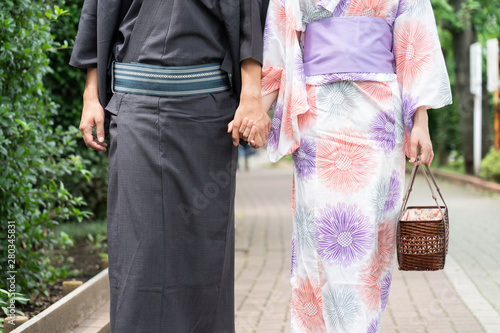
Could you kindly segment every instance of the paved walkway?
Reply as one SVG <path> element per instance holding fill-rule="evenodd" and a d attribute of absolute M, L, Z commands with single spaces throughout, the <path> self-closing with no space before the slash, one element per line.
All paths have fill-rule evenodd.
<path fill-rule="evenodd" d="M 456 186 L 441 182 L 442 191 L 448 200 L 452 225 L 450 253 L 445 271 L 435 272 L 407 272 L 395 271 L 388 307 L 384 314 L 382 332 L 491 332 L 500 332 L 500 283 L 498 257 L 498 240 L 500 236 L 500 198 L 487 197 Z M 291 168 L 271 168 L 238 173 L 236 212 L 236 333 L 257 332 L 290 332 L 290 300 L 289 279 L 291 247 Z M 420 202 L 429 196 L 424 182 L 417 180 L 414 190 L 413 200 Z"/>
<path fill-rule="evenodd" d="M 403 272 L 395 270 L 387 309 L 383 316 L 382 333 L 396 332 L 405 333 L 433 332 L 437 333 L 458 332 L 500 332 L 500 268 L 498 255 L 500 248 L 500 196 L 492 197 L 440 181 L 440 185 L 450 210 L 451 242 L 445 270 L 436 272 Z M 268 161 L 264 154 L 259 154 L 250 160 L 251 171 L 238 173 L 236 200 L 236 333 L 274 333 L 290 331 L 290 299 L 289 280 L 291 249 L 292 218 L 291 213 L 291 168 L 261 168 Z M 95 316 L 85 321 L 73 332 L 86 333 L 109 332 L 109 311 L 97 311 Z M 418 204 L 432 203 L 427 186 L 422 179 L 416 179 L 411 199 Z"/>

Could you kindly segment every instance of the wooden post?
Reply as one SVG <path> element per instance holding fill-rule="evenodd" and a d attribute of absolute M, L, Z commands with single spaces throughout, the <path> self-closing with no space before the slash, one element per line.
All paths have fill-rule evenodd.
<path fill-rule="evenodd" d="M 24 323 L 28 321 L 28 318 L 24 316 L 16 315 L 14 320 L 13 321 L 10 317 L 6 317 L 4 320 L 4 328 L 3 332 L 6 333 L 8 333 L 14 330 L 19 326 Z M 13 324 L 10 323 L 13 322 Z"/>
<path fill-rule="evenodd" d="M 70 281 L 63 281 L 63 295 L 65 296 L 83 284 L 83 282 L 81 281 L 77 281 L 74 280 Z"/>

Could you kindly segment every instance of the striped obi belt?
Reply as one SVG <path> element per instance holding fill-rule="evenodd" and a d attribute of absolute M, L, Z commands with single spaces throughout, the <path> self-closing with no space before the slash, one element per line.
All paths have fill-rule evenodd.
<path fill-rule="evenodd" d="M 184 66 L 168 67 L 144 64 L 140 63 L 122 63 L 114 62 L 112 72 L 112 91 L 115 92 L 155 96 L 168 97 L 189 96 L 223 92 L 231 89 L 230 81 L 226 72 L 221 70 L 221 63 L 215 63 L 192 66 Z"/>
<path fill-rule="evenodd" d="M 393 63 L 394 57 L 392 50 L 392 33 L 389 24 L 383 19 L 376 17 L 333 17 L 308 23 L 304 38 L 304 71 L 306 76 L 336 73 L 394 73 Z"/>

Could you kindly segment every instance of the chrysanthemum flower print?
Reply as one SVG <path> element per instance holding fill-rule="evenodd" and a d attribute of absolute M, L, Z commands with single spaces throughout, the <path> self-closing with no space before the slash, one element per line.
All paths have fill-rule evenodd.
<path fill-rule="evenodd" d="M 378 318 L 374 319 L 373 319 L 368 328 L 367 333 L 377 333 L 378 329 Z"/>
<path fill-rule="evenodd" d="M 315 229 L 314 212 L 305 205 L 299 205 L 296 209 L 294 216 L 296 231 L 297 244 L 301 251 L 314 251 L 316 246 Z"/>
<path fill-rule="evenodd" d="M 326 110 L 331 118 L 337 120 L 337 118 L 343 118 L 341 119 L 349 118 L 351 114 L 355 109 L 357 105 L 357 100 L 359 97 L 359 93 L 353 86 L 352 82 L 344 81 L 324 85 L 319 93 L 317 102 L 318 106 L 321 110 Z"/>
<path fill-rule="evenodd" d="M 295 93 L 290 94 L 286 100 L 286 104 L 284 108 L 284 112 L 282 118 L 282 125 L 281 131 L 285 134 L 288 139 L 293 139 L 293 119 L 302 113 L 303 113 L 306 105 L 306 101 L 300 97 L 301 94 L 297 92 L 301 90 L 306 87 L 305 86 L 293 85 L 293 91 L 297 91 L 296 95 Z M 290 153 L 294 151 L 298 147 L 294 147 L 294 148 Z"/>
<path fill-rule="evenodd" d="M 412 19 L 401 23 L 403 26 L 398 26 L 394 33 L 394 53 L 396 61 L 398 80 L 405 88 L 411 88 L 415 81 L 421 77 L 424 72 L 429 70 L 433 63 L 435 54 L 434 50 L 435 44 L 433 40 L 433 36 L 425 24 L 422 24 L 420 20 Z"/>
<path fill-rule="evenodd" d="M 316 229 L 317 251 L 324 261 L 329 266 L 341 266 L 346 267 L 362 259 L 371 247 L 373 242 L 373 232 L 368 217 L 362 214 L 359 208 L 356 204 L 348 205 L 344 203 L 340 203 L 336 206 L 327 205 L 321 212 L 320 215 L 316 220 Z"/>
<path fill-rule="evenodd" d="M 396 227 L 394 221 L 387 219 L 383 219 L 379 226 L 378 233 L 378 251 L 380 271 L 384 272 L 390 268 L 395 255 L 396 237 Z"/>
<path fill-rule="evenodd" d="M 317 161 L 318 175 L 326 187 L 332 190 L 347 193 L 356 193 L 367 185 L 372 177 L 375 164 L 371 143 L 360 134 L 353 130 L 347 129 L 340 132 L 331 131 L 332 133 L 317 139 Z"/>
<path fill-rule="evenodd" d="M 368 81 L 360 81 L 356 83 L 363 92 L 365 94 L 378 104 L 382 106 L 392 103 L 392 90 L 390 86 L 384 82 Z"/>
<path fill-rule="evenodd" d="M 380 303 L 381 297 L 381 283 L 380 279 L 381 275 L 379 264 L 379 260 L 376 252 L 373 253 L 365 264 L 361 266 L 360 273 L 360 277 L 358 283 L 358 292 L 367 308 L 372 311 L 378 311 Z"/>
<path fill-rule="evenodd" d="M 418 103 L 415 98 L 408 93 L 406 93 L 402 95 L 402 105 L 403 115 L 405 127 L 408 131 L 411 131 L 413 127 L 413 117 L 416 110 L 418 106 Z"/>
<path fill-rule="evenodd" d="M 387 153 L 389 153 L 394 149 L 396 141 L 396 127 L 393 110 L 385 112 L 378 112 L 374 117 L 370 127 L 371 127 L 370 132 L 372 138 L 377 144 L 381 148 Z"/>
<path fill-rule="evenodd" d="M 299 127 L 301 131 L 306 130 L 313 126 L 316 121 L 317 117 L 316 94 L 316 86 L 312 85 L 306 85 L 307 95 L 307 102 L 309 109 L 304 114 L 299 114 L 297 118 Z"/>
<path fill-rule="evenodd" d="M 303 0 L 298 2 L 302 13 L 302 20 L 304 23 L 308 23 L 316 21 L 327 18 L 331 16 L 330 12 L 320 7 L 318 7 L 315 0 Z"/>
<path fill-rule="evenodd" d="M 303 279 L 299 277 L 295 281 L 295 286 L 292 291 L 292 302 L 291 300 L 292 313 L 298 327 L 301 331 L 313 333 L 322 333 L 326 331 L 323 315 L 323 308 L 321 288 L 319 281 L 309 279 L 307 278 Z"/>
<path fill-rule="evenodd" d="M 303 137 L 301 140 L 300 146 L 293 152 L 292 156 L 294 163 L 295 173 L 298 178 L 303 181 L 310 179 L 315 172 L 316 148 L 316 144 L 314 139 L 310 137 Z"/>
<path fill-rule="evenodd" d="M 296 275 L 297 269 L 297 238 L 295 234 L 293 234 L 292 237 L 292 242 L 291 240 L 292 247 L 291 266 L 291 277 L 293 277 Z"/>
<path fill-rule="evenodd" d="M 393 1 L 389 0 L 351 0 L 345 16 L 357 16 L 374 17 L 378 17 L 384 19 L 388 16 L 387 15 L 393 6 Z"/>
<path fill-rule="evenodd" d="M 335 8 L 333 12 L 333 16 L 336 17 L 344 16 L 348 8 L 350 1 L 351 0 L 340 0 Z M 319 5 L 319 2 L 318 3 Z"/>
<path fill-rule="evenodd" d="M 392 273 L 388 271 L 382 280 L 381 285 L 381 310 L 384 311 L 387 305 L 387 304 L 389 297 L 389 293 L 392 280 Z"/>
<path fill-rule="evenodd" d="M 349 331 L 359 318 L 362 312 L 360 302 L 353 287 L 349 285 L 340 285 L 335 287 L 326 285 L 324 293 L 324 306 L 325 318 L 329 327 L 333 328 L 333 332 L 345 332 Z"/>
<path fill-rule="evenodd" d="M 289 7 L 288 11 L 284 2 L 276 0 L 272 0 L 270 5 L 275 7 L 275 11 L 274 23 L 277 28 L 278 32 L 282 35 L 285 41 L 287 46 L 292 46 L 297 38 L 297 33 L 295 25 L 295 19 L 293 11 Z"/>
<path fill-rule="evenodd" d="M 381 221 L 384 215 L 392 211 L 397 207 L 397 203 L 400 197 L 401 185 L 400 176 L 397 171 L 393 171 L 390 178 L 380 179 L 375 188 L 375 190 L 372 194 L 372 201 L 376 216 L 377 221 Z"/>
<path fill-rule="evenodd" d="M 279 104 L 276 104 L 273 117 L 271 121 L 271 129 L 268 136 L 268 140 L 267 143 L 269 147 L 275 148 L 278 146 L 279 142 L 280 133 L 283 114 L 283 106 Z"/>
<path fill-rule="evenodd" d="M 275 91 L 279 89 L 284 79 L 285 72 L 281 68 L 277 67 L 267 66 L 263 68 L 263 77 L 261 81 L 261 87 L 262 95 L 266 95 Z"/>

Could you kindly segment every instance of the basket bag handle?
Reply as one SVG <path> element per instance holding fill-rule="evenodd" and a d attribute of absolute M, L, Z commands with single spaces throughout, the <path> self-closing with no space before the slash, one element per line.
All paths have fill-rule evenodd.
<path fill-rule="evenodd" d="M 429 180 L 427 173 L 429 174 L 434 185 L 437 190 L 440 197 L 447 211 L 448 209 L 447 205 L 435 180 L 429 168 L 425 163 L 421 169 L 432 195 L 432 197 L 436 203 L 437 207 L 441 212 L 443 220 L 445 216 L 439 203 L 438 202 L 432 186 Z M 409 198 L 417 172 L 421 163 L 420 162 L 420 157 L 417 157 L 410 178 L 403 200 L 399 216 L 397 221 L 400 221 L 403 213 L 407 205 Z"/>

